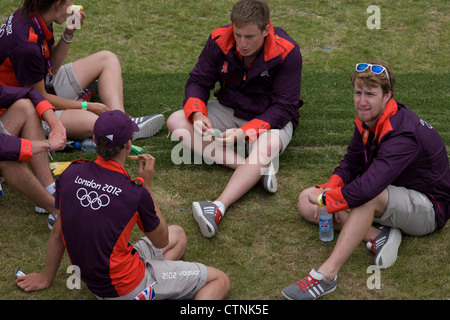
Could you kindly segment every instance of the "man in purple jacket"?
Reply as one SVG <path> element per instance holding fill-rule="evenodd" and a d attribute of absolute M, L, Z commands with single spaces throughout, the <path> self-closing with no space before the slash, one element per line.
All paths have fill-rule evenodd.
<path fill-rule="evenodd" d="M 52 105 L 42 97 L 35 88 L 21 88 L 0 86 L 0 108 L 6 108 L 5 112 L 0 115 L 0 175 L 14 188 L 32 200 L 49 214 L 49 222 L 54 220 L 52 216 L 57 214 L 54 204 L 53 194 L 55 190 L 54 181 L 49 166 L 47 152 L 52 152 L 64 148 L 66 139 L 64 127 L 56 116 Z M 48 140 L 44 140 L 44 135 L 40 120 L 48 121 L 51 130 Z M 31 170 L 22 162 L 30 162 Z"/>
<path fill-rule="evenodd" d="M 278 156 L 287 147 L 298 124 L 299 116 L 298 110 L 301 106 L 300 94 L 302 58 L 298 44 L 292 40 L 284 30 L 272 26 L 269 7 L 262 1 L 254 0 L 241 0 L 232 8 L 231 19 L 232 24 L 217 29 L 212 32 L 186 84 L 184 109 L 173 113 L 166 123 L 174 138 L 182 141 L 183 145 L 201 155 L 206 162 L 223 164 L 235 171 L 219 197 L 214 201 L 193 202 L 194 215 L 204 236 L 210 237 L 214 235 L 227 207 L 239 199 L 259 181 L 268 192 L 274 193 L 277 189 L 276 173 Z M 218 81 L 221 87 L 215 93 L 216 100 L 209 100 L 211 91 Z M 247 157 L 233 149 L 245 150 L 245 143 L 249 143 L 249 152 Z"/>
<path fill-rule="evenodd" d="M 367 246 L 375 255 L 375 265 L 382 269 L 392 266 L 396 260 L 403 233 L 414 236 L 421 236 L 429 234 L 445 225 L 450 215 L 450 178 L 449 161 L 443 140 L 434 128 L 416 115 L 403 104 L 393 99 L 395 83 L 394 75 L 386 64 L 376 63 L 358 63 L 351 79 L 354 89 L 354 104 L 357 115 L 354 134 L 347 149 L 347 153 L 327 183 L 301 191 L 298 204 L 300 213 L 306 220 L 316 223 L 318 206 L 324 206 L 329 214 L 334 214 L 334 228 L 341 231 L 331 256 L 317 269 L 313 269 L 307 277 L 283 290 L 283 295 L 290 299 L 312 300 L 331 292 L 336 288 L 338 271 L 362 241 L 367 241 Z M 382 224 L 381 230 L 371 225 L 373 221 Z"/>

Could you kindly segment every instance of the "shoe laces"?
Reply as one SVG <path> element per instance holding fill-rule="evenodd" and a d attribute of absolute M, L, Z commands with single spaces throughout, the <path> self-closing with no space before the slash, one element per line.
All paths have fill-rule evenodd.
<path fill-rule="evenodd" d="M 376 253 L 375 242 L 375 240 L 374 239 L 370 239 L 369 242 L 371 245 L 369 249 L 374 253 Z"/>
<path fill-rule="evenodd" d="M 223 215 L 219 208 L 213 203 L 212 204 L 214 208 L 214 216 L 216 225 L 218 225 L 221 220 Z"/>
<path fill-rule="evenodd" d="M 308 276 L 301 280 L 295 283 L 300 287 L 300 288 L 303 292 L 316 284 L 320 283 L 320 281 L 314 278 L 309 274 L 308 275 Z"/>

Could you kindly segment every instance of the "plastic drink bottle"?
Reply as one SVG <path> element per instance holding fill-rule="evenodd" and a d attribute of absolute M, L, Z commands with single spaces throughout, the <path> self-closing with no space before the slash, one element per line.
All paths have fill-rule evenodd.
<path fill-rule="evenodd" d="M 92 139 L 86 139 L 80 142 L 78 141 L 75 142 L 75 147 L 76 149 L 80 149 L 87 153 L 89 152 L 93 153 L 96 152 L 96 145 Z"/>
<path fill-rule="evenodd" d="M 320 240 L 325 241 L 332 241 L 334 237 L 333 222 L 333 214 L 329 214 L 326 209 L 326 207 L 323 207 L 319 206 L 319 232 Z"/>

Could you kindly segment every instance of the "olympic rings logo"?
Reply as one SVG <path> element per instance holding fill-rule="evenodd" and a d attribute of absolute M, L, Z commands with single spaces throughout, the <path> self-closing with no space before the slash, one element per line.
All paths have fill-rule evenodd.
<path fill-rule="evenodd" d="M 108 206 L 110 202 L 110 199 L 108 195 L 104 194 L 103 194 L 99 196 L 97 192 L 93 191 L 89 192 L 84 188 L 79 188 L 76 194 L 76 195 L 79 200 L 80 200 L 80 204 L 84 207 L 86 207 L 90 206 L 92 210 L 97 210 L 101 208 L 102 207 Z"/>

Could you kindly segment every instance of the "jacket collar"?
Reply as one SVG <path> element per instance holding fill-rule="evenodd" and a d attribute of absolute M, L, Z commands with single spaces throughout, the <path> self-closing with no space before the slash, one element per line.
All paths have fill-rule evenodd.
<path fill-rule="evenodd" d="M 271 22 L 269 22 L 270 28 L 269 33 L 266 37 L 264 44 L 264 59 L 266 62 L 280 56 L 283 60 L 289 52 L 294 48 L 294 45 L 289 41 L 275 34 L 275 31 Z M 232 23 L 231 25 L 214 30 L 211 35 L 225 55 L 227 55 L 235 46 L 234 30 Z"/>
<path fill-rule="evenodd" d="M 122 165 L 117 162 L 113 160 L 105 160 L 100 156 L 98 156 L 95 162 L 98 165 L 106 169 L 120 173 L 124 174 L 126 177 L 130 178 L 127 172 L 123 167 Z"/>

